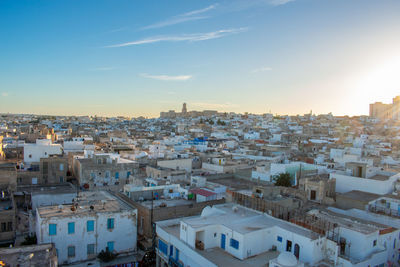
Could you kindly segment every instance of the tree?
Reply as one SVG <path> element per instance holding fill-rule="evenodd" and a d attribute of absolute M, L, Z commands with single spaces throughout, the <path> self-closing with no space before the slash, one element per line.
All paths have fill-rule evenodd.
<path fill-rule="evenodd" d="M 20 244 L 23 245 L 32 245 L 37 244 L 37 238 L 35 234 L 30 235 L 26 236 L 24 241 Z"/>
<path fill-rule="evenodd" d="M 106 247 L 106 251 L 102 250 L 101 251 L 98 255 L 97 257 L 103 262 L 109 262 L 115 259 L 117 255 L 114 253 L 110 251 L 109 251 L 108 247 Z"/>
<path fill-rule="evenodd" d="M 275 180 L 275 186 L 279 186 L 290 187 L 292 186 L 292 179 L 289 173 L 281 173 Z"/>

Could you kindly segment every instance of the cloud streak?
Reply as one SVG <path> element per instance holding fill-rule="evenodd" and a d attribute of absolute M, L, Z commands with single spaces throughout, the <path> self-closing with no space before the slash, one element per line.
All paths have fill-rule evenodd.
<path fill-rule="evenodd" d="M 10 95 L 6 92 L 4 92 L 0 94 L 2 95 L 0 96 L 4 97 L 8 97 Z"/>
<path fill-rule="evenodd" d="M 179 42 L 184 41 L 191 42 L 195 42 L 208 40 L 220 38 L 227 36 L 244 32 L 249 29 L 245 27 L 240 28 L 230 29 L 225 29 L 212 32 L 204 33 L 186 34 L 178 35 L 156 36 L 129 42 L 122 43 L 108 46 L 105 48 L 110 48 L 123 47 L 137 45 L 148 44 L 162 42 Z"/>
<path fill-rule="evenodd" d="M 263 72 L 270 71 L 273 69 L 270 67 L 263 67 L 255 69 L 254 69 L 250 72 L 254 73 Z"/>
<path fill-rule="evenodd" d="M 295 1 L 296 0 L 271 0 L 270 4 L 274 6 L 278 6 L 287 4 L 287 3 Z"/>
<path fill-rule="evenodd" d="M 214 4 L 202 9 L 195 10 L 179 15 L 170 18 L 166 20 L 149 25 L 141 28 L 142 30 L 146 30 L 151 29 L 160 28 L 164 27 L 178 24 L 189 21 L 199 20 L 204 19 L 209 17 L 205 16 L 199 16 L 197 15 L 202 14 L 216 8 L 217 4 Z"/>
<path fill-rule="evenodd" d="M 140 76 L 151 79 L 165 81 L 185 81 L 189 80 L 194 76 L 190 75 L 179 75 L 175 76 L 165 75 L 152 75 L 145 73 L 141 73 Z"/>

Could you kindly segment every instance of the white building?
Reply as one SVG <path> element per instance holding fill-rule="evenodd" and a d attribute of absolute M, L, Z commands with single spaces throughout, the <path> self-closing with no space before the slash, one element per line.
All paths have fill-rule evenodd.
<path fill-rule="evenodd" d="M 63 152 L 62 147 L 60 144 L 52 144 L 52 141 L 48 139 L 37 139 L 35 144 L 27 144 L 29 143 L 24 144 L 24 162 L 28 164 L 41 162 L 40 161 L 41 158 L 47 158 L 51 155 L 62 155 Z"/>
<path fill-rule="evenodd" d="M 104 191 L 98 191 L 96 192 L 82 192 L 79 197 L 73 205 L 66 205 L 39 207 L 36 211 L 36 232 L 38 244 L 49 243 L 54 243 L 57 251 L 58 259 L 59 264 L 70 263 L 94 259 L 101 250 L 108 250 L 123 254 L 128 254 L 136 251 L 137 233 L 137 210 L 131 207 L 128 203 L 109 193 Z"/>
<path fill-rule="evenodd" d="M 329 246 L 338 250 L 337 244 L 309 230 L 262 213 L 232 204 L 223 204 L 205 208 L 200 216 L 169 220 L 158 222 L 156 230 L 158 238 L 157 259 L 158 263 L 172 261 L 183 266 L 262 266 L 278 256 L 278 252 L 288 251 L 298 257 L 300 261 L 313 265 L 324 259 L 323 247 Z"/>

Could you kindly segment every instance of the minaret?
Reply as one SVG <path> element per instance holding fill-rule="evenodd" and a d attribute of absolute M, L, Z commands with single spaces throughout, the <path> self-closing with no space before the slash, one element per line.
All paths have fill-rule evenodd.
<path fill-rule="evenodd" d="M 188 112 L 187 111 L 186 103 L 183 103 L 182 111 L 182 115 L 184 115 Z"/>

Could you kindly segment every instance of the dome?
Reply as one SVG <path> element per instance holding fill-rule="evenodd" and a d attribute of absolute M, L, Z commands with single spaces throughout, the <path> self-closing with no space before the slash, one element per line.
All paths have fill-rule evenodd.
<path fill-rule="evenodd" d="M 297 266 L 298 261 L 297 260 L 297 259 L 292 253 L 288 252 L 283 252 L 278 256 L 277 260 L 280 265 L 287 266 Z"/>

